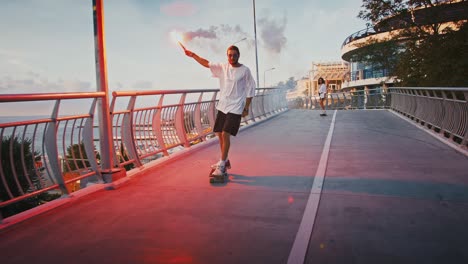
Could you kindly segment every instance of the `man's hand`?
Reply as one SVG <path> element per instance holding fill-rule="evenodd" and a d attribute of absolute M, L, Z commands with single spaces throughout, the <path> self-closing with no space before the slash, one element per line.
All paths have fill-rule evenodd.
<path fill-rule="evenodd" d="M 248 109 L 244 108 L 242 113 L 242 117 L 244 117 L 248 115 L 249 113 Z"/>
<path fill-rule="evenodd" d="M 186 49 L 185 52 L 185 53 L 188 57 L 192 57 L 192 59 L 195 53 L 191 52 L 191 51 Z"/>

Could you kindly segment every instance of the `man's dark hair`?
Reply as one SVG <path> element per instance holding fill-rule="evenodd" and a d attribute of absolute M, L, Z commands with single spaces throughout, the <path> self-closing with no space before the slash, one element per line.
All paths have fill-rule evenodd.
<path fill-rule="evenodd" d="M 232 45 L 226 50 L 230 51 L 228 50 L 233 50 L 237 51 L 237 52 L 240 56 L 240 52 L 238 47 L 234 45 Z"/>

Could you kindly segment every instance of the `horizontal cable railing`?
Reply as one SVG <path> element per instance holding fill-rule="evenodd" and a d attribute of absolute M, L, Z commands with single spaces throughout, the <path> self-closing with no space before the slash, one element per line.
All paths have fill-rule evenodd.
<path fill-rule="evenodd" d="M 114 92 L 111 107 L 114 132 L 114 144 L 116 150 L 115 164 L 128 170 L 135 168 L 164 156 L 168 156 L 174 151 L 196 144 L 214 136 L 212 129 L 214 125 L 216 110 L 216 105 L 218 101 L 219 90 L 177 90 L 175 91 L 124 91 Z M 256 94 L 252 102 L 249 115 L 242 119 L 242 125 L 257 121 L 287 109 L 284 90 L 273 88 L 261 88 L 256 90 Z M 122 108 L 116 107 L 118 105 L 127 107 Z"/>
<path fill-rule="evenodd" d="M 20 210 L 28 209 L 79 189 L 88 178 L 97 181 L 102 180 L 98 167 L 97 152 L 94 145 L 93 132 L 94 113 L 97 101 L 105 98 L 105 93 L 100 92 L 92 93 L 65 93 L 43 94 L 18 94 L 0 95 L 0 104 L 19 104 L 34 101 L 49 102 L 53 109 L 48 117 L 28 116 L 19 121 L 12 120 L 0 123 L 0 208 L 6 217 Z M 63 115 L 61 110 L 67 101 L 82 101 L 90 107 L 83 112 L 70 115 Z M 34 107 L 29 114 L 34 115 Z"/>

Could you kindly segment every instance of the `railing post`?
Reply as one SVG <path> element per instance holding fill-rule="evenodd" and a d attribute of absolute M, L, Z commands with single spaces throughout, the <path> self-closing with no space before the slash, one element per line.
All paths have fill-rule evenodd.
<path fill-rule="evenodd" d="M 442 115 L 442 120 L 445 120 L 441 123 L 440 132 L 444 137 L 444 134 L 448 123 L 450 123 L 450 119 L 453 114 L 454 113 L 447 113 L 444 111 L 448 109 L 447 94 L 446 96 L 445 91 L 441 91 L 442 95 L 442 106 L 443 104 L 442 111 L 443 111 Z M 451 132 L 449 138 L 451 139 L 453 138 L 453 134 Z"/>
<path fill-rule="evenodd" d="M 129 101 L 127 108 L 128 112 L 124 114 L 122 122 L 121 142 L 124 146 L 130 160 L 135 160 L 135 166 L 139 167 L 143 166 L 137 153 L 135 142 L 135 135 L 133 125 L 133 117 L 136 99 L 136 96 L 132 96 Z M 121 153 L 122 157 L 125 153 Z"/>
<path fill-rule="evenodd" d="M 208 115 L 209 123 L 210 123 L 210 127 L 213 128 L 215 123 L 216 107 L 216 101 L 217 93 L 219 92 L 214 92 L 212 99 L 210 103 Z"/>
<path fill-rule="evenodd" d="M 105 97 L 100 99 L 98 109 L 100 138 L 99 136 L 101 159 L 101 172 L 105 181 L 107 182 L 114 181 L 125 176 L 125 170 L 118 168 L 114 168 L 114 155 L 112 127 L 110 116 L 109 101 L 109 95 L 107 83 L 107 75 L 104 34 L 104 19 L 103 0 L 93 0 L 94 35 L 95 39 L 96 75 L 97 83 L 97 91 L 105 92 Z"/>
<path fill-rule="evenodd" d="M 164 93 L 160 98 L 158 104 L 157 110 L 154 115 L 152 121 L 152 127 L 153 131 L 156 135 L 157 140 L 159 144 L 159 148 L 163 149 L 163 155 L 165 156 L 169 156 L 169 154 L 166 148 L 166 144 L 164 140 L 162 129 L 161 121 L 162 117 L 162 113 L 164 97 Z"/>
<path fill-rule="evenodd" d="M 265 118 L 266 117 L 266 113 L 264 103 L 265 97 L 265 93 L 266 89 L 263 89 L 262 91 L 261 104 L 262 114 Z"/>
<path fill-rule="evenodd" d="M 181 141 L 186 148 L 190 146 L 187 136 L 187 132 L 185 128 L 185 118 L 184 107 L 186 95 L 186 93 L 183 93 L 180 99 L 179 104 L 176 111 L 175 122 L 176 131 L 180 141 Z"/>
<path fill-rule="evenodd" d="M 95 111 L 96 105 L 98 98 L 94 99 L 89 111 L 90 117 L 86 119 L 83 135 L 83 141 L 87 157 L 93 171 L 95 171 L 98 179 L 98 181 L 103 182 L 103 179 L 101 174 L 99 170 L 96 158 L 96 155 L 94 151 L 93 128 L 94 113 Z"/>
<path fill-rule="evenodd" d="M 45 133 L 45 141 L 46 151 L 52 175 L 57 182 L 61 191 L 64 195 L 68 195 L 70 193 L 65 183 L 62 173 L 62 169 L 58 158 L 57 135 L 56 130 L 57 132 L 57 120 L 60 103 L 60 100 L 57 100 L 56 102 L 51 116 L 52 122 L 48 124 L 47 129 Z"/>
<path fill-rule="evenodd" d="M 201 120 L 201 105 L 203 96 L 203 92 L 201 92 L 196 106 L 195 109 L 194 117 L 195 119 L 194 121 L 198 136 L 199 136 L 203 135 L 203 132 Z M 205 140 L 205 136 L 204 136 L 200 139 Z"/>
<path fill-rule="evenodd" d="M 465 134 L 463 140 L 462 138 L 462 142 L 461 145 L 466 147 L 466 145 L 468 142 L 468 127 L 465 127 Z M 465 104 L 468 108 L 468 92 L 464 92 L 464 96 Z M 465 117 L 465 121 L 468 122 L 468 118 L 466 115 Z"/>

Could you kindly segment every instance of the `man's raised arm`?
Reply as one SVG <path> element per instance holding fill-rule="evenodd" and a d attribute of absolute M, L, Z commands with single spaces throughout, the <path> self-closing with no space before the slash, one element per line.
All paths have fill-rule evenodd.
<path fill-rule="evenodd" d="M 195 60 L 201 65 L 207 68 L 209 68 L 209 61 L 203 58 L 198 56 L 198 55 L 188 50 L 185 50 L 185 54 L 189 57 L 193 58 Z"/>

